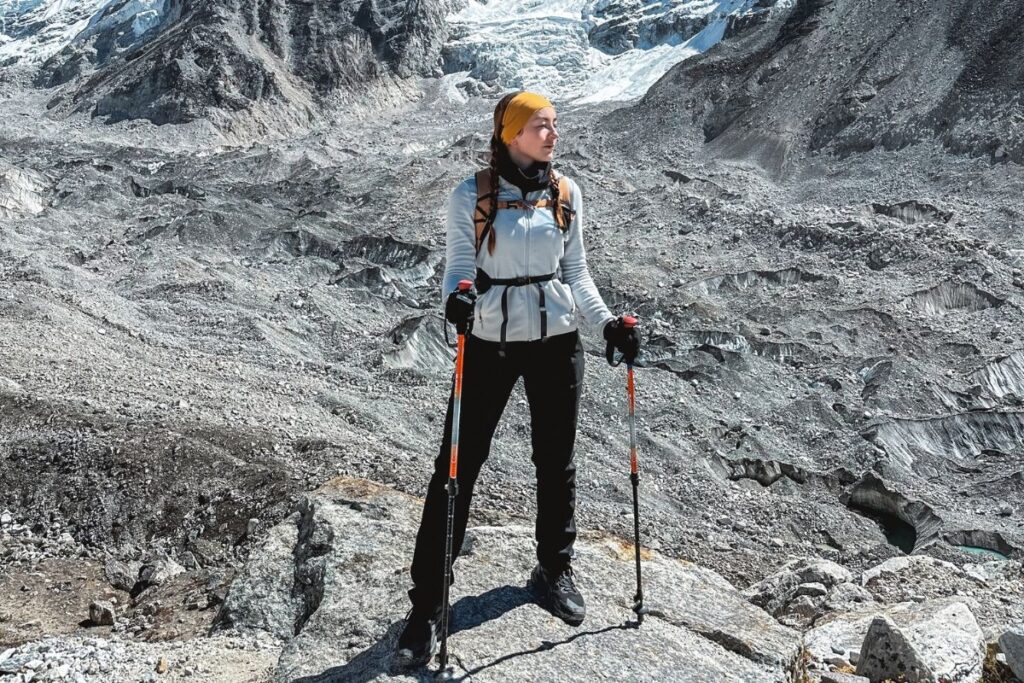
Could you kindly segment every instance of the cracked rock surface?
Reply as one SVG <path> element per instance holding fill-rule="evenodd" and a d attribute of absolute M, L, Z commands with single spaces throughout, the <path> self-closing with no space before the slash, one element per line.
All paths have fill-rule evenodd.
<path fill-rule="evenodd" d="M 718 574 L 693 564 L 644 550 L 645 593 L 652 612 L 639 629 L 632 627 L 633 548 L 618 539 L 599 533 L 586 534 L 578 545 L 579 584 L 588 599 L 588 617 L 580 628 L 569 627 L 537 606 L 524 581 L 535 563 L 531 529 L 524 527 L 476 527 L 469 530 L 463 557 L 456 564 L 451 645 L 460 673 L 480 681 L 557 678 L 568 670 L 580 680 L 636 675 L 670 678 L 683 670 L 692 681 L 784 680 L 782 665 L 797 647 L 798 635 L 749 602 Z M 223 612 L 235 630 L 263 630 L 284 612 L 281 605 L 294 599 L 297 634 L 286 643 L 274 675 L 276 681 L 313 680 L 322 681 L 375 680 L 389 677 L 391 653 L 402 623 L 410 548 L 400 545 L 381 546 L 379 538 L 412 536 L 419 521 L 421 501 L 364 480 L 333 479 L 304 500 L 303 511 L 271 530 L 266 545 L 253 553 L 248 568 L 234 583 Z M 267 586 L 266 576 L 284 579 L 276 588 Z M 316 555 L 317 571 L 309 574 L 310 554 Z"/>

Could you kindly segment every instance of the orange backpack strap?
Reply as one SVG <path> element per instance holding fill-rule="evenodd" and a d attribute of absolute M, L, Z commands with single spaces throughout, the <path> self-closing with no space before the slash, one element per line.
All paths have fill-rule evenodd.
<path fill-rule="evenodd" d="M 478 253 L 492 227 L 497 207 L 496 201 L 497 195 L 497 187 L 492 185 L 492 178 L 491 169 L 487 168 L 479 171 L 475 174 L 477 193 L 477 198 L 473 218 L 475 229 L 475 246 Z"/>
<path fill-rule="evenodd" d="M 557 180 L 558 194 L 558 201 L 560 205 L 553 210 L 554 217 L 559 228 L 564 232 L 569 230 L 569 226 L 573 218 L 574 212 L 573 208 L 571 184 L 567 176 L 552 171 L 553 178 Z"/>

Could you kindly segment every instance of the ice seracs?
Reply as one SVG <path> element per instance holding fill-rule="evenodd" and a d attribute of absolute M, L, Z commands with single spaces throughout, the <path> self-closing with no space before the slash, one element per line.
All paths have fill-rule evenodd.
<path fill-rule="evenodd" d="M 89 25 L 92 18 L 111 0 L 14 0 L 0 3 L 0 65 L 8 65 L 20 62 L 31 64 L 41 63 L 64 48 Z"/>
<path fill-rule="evenodd" d="M 758 3 L 753 0 L 692 0 L 663 2 L 590 0 L 559 0 L 544 3 L 531 0 L 486 3 L 470 0 L 468 5 L 448 17 L 451 35 L 443 54 L 445 72 L 464 74 L 467 89 L 480 82 L 497 89 L 520 88 L 542 91 L 555 98 L 574 100 L 584 103 L 638 98 L 676 63 L 709 49 L 723 39 L 731 23 L 738 18 L 770 11 L 772 3 Z"/>

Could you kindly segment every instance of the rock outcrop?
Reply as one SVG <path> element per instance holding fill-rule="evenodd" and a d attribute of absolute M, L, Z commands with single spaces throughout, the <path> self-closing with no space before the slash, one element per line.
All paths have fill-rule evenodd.
<path fill-rule="evenodd" d="M 832 615 L 823 619 L 806 634 L 806 645 L 813 660 L 818 662 L 835 661 L 835 654 L 842 652 L 847 664 L 856 663 L 857 674 L 874 681 L 905 676 L 907 681 L 938 681 L 944 676 L 953 683 L 981 681 L 985 652 L 985 638 L 969 606 L 963 601 L 949 598 L 882 606 L 876 605 L 857 611 Z"/>
<path fill-rule="evenodd" d="M 782 681 L 785 664 L 798 647 L 798 635 L 746 601 L 726 580 L 709 570 L 643 549 L 645 592 L 652 613 L 640 628 L 632 626 L 633 548 L 618 538 L 594 533 L 578 540 L 576 565 L 589 608 L 584 626 L 571 629 L 536 605 L 524 582 L 535 562 L 531 530 L 524 527 L 475 527 L 468 532 L 453 589 L 454 622 L 450 644 L 457 670 L 479 681 L 556 680 L 573 670 L 575 680 L 596 680 L 603 676 L 669 680 L 683 672 L 692 681 Z M 390 656 L 407 608 L 408 567 L 421 501 L 365 480 L 335 479 L 304 500 L 300 511 L 274 529 L 234 582 L 221 613 L 220 626 L 242 630 L 267 631 L 286 641 L 274 680 L 374 680 L 388 673 Z"/>
<path fill-rule="evenodd" d="M 775 573 L 745 590 L 744 594 L 754 604 L 764 609 L 784 623 L 797 627 L 808 627 L 817 617 L 837 607 L 846 607 L 853 603 L 871 602 L 870 593 L 851 583 L 853 578 L 849 570 L 831 561 L 820 559 L 799 559 L 788 562 Z"/>
<path fill-rule="evenodd" d="M 844 156 L 879 148 L 893 150 L 935 139 L 953 152 L 986 157 L 994 163 L 1024 163 L 1024 138 L 1014 120 L 1019 110 L 1024 67 L 1017 57 L 1024 48 L 1024 36 L 1016 29 L 1024 20 L 1024 6 L 1014 0 L 1005 0 L 981 6 L 968 0 L 896 3 L 855 0 L 797 0 L 786 15 L 773 18 L 768 28 L 752 31 L 704 55 L 679 64 L 650 90 L 631 114 L 615 113 L 617 120 L 631 119 L 635 127 L 652 117 L 663 122 L 667 135 L 675 134 L 680 123 L 692 124 L 703 138 L 726 156 L 753 159 L 772 172 L 781 172 L 807 151 L 830 150 Z M 863 36 L 860 40 L 843 40 L 844 35 Z"/>
<path fill-rule="evenodd" d="M 151 26 L 132 29 L 136 16 L 109 11 L 63 50 L 46 61 L 36 79 L 40 87 L 68 86 L 48 105 L 57 112 L 86 112 L 111 122 L 142 117 L 158 124 L 188 122 L 204 117 L 228 126 L 232 115 L 258 104 L 284 104 L 296 120 L 314 118 L 325 100 L 336 94 L 361 90 L 384 78 L 434 74 L 446 32 L 444 18 L 449 10 L 450 0 L 411 3 L 358 1 L 290 3 L 275 0 L 173 0 Z"/>

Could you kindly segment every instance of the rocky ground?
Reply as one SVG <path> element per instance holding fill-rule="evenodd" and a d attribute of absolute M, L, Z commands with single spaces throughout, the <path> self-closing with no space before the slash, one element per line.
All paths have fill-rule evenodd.
<path fill-rule="evenodd" d="M 654 95 L 634 107 L 562 107 L 558 165 L 583 188 L 588 256 L 596 282 L 613 310 L 638 313 L 646 348 L 637 376 L 643 542 L 654 614 L 641 629 L 627 628 L 632 527 L 622 369 L 608 368 L 598 336 L 587 331 L 588 369 L 578 441 L 580 573 L 593 613 L 580 631 L 559 625 L 532 603 L 522 588 L 530 568 L 533 476 L 525 395 L 514 392 L 475 497 L 473 544 L 459 564 L 453 652 L 465 680 L 506 680 L 529 671 L 578 679 L 785 680 L 805 656 L 812 672 L 859 670 L 880 681 L 878 659 L 900 642 L 905 664 L 962 682 L 981 679 L 987 645 L 994 649 L 985 680 L 1010 680 L 996 656 L 1022 662 L 1024 510 L 1023 176 L 1016 160 L 960 150 L 937 138 L 846 154 L 791 150 L 783 158 L 708 146 L 688 117 L 671 136 L 650 109 Z M 446 195 L 484 158 L 491 100 L 454 104 L 447 79 L 403 83 L 417 98 L 360 118 L 350 113 L 287 141 L 241 140 L 202 121 L 180 125 L 41 118 L 49 93 L 0 82 L 0 562 L 0 680 L 373 680 L 397 675 L 385 662 L 402 618 L 416 511 L 438 443 L 451 369 L 438 312 Z"/>

